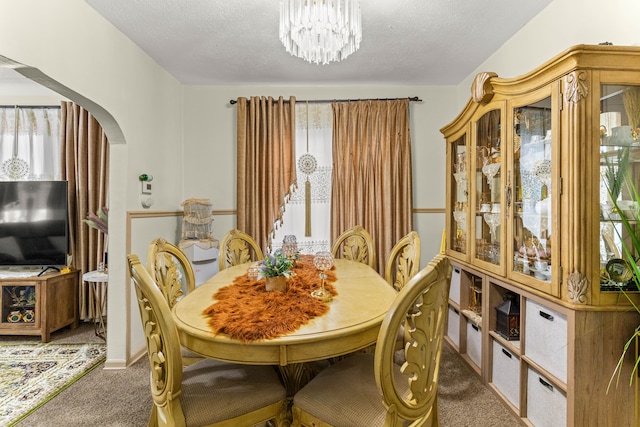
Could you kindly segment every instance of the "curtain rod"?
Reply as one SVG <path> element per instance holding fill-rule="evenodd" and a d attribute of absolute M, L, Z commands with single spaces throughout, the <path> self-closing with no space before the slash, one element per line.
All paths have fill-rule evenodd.
<path fill-rule="evenodd" d="M 419 102 L 423 101 L 417 97 L 395 98 L 381 98 L 359 99 L 343 99 L 321 100 L 296 100 L 296 102 L 305 103 L 307 102 L 312 103 L 324 103 L 339 102 L 362 101 L 381 101 L 394 100 L 407 99 L 410 101 Z M 232 99 L 228 102 L 233 105 L 237 103 L 237 100 Z M 283 102 L 287 103 L 290 101 L 286 100 Z"/>
<path fill-rule="evenodd" d="M 44 108 L 50 109 L 55 108 L 59 109 L 62 108 L 58 105 L 47 106 L 45 105 L 31 105 L 33 106 L 27 105 L 0 105 L 0 108 L 20 108 L 41 109 L 46 109 Z"/>

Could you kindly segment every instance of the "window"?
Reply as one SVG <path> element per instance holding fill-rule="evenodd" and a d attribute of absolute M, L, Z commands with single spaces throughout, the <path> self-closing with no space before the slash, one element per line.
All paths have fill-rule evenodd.
<path fill-rule="evenodd" d="M 296 235 L 298 247 L 302 254 L 314 254 L 319 251 L 326 251 L 331 250 L 330 233 L 332 154 L 332 140 L 333 118 L 331 103 L 309 103 L 301 102 L 296 104 L 296 159 L 309 153 L 316 161 L 316 167 L 314 172 L 308 175 L 301 171 L 300 162 L 296 161 L 298 187 L 292 194 L 286 204 L 282 222 L 276 230 L 273 240 L 273 250 L 280 248 L 285 235 Z M 311 231 L 310 236 L 305 236 L 306 224 L 306 193 L 305 188 L 308 179 L 311 194 L 310 201 L 310 219 Z"/>
<path fill-rule="evenodd" d="M 60 118 L 60 107 L 0 107 L 0 180 L 57 180 L 62 178 L 61 163 Z"/>

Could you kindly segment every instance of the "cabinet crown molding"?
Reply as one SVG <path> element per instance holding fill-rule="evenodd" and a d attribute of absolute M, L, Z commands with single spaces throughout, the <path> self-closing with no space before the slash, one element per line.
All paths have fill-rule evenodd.
<path fill-rule="evenodd" d="M 487 103 L 492 99 L 494 94 L 493 87 L 491 83 L 490 79 L 499 75 L 493 72 L 481 72 L 476 75 L 473 82 L 471 91 L 472 97 L 473 102 L 478 103 Z"/>

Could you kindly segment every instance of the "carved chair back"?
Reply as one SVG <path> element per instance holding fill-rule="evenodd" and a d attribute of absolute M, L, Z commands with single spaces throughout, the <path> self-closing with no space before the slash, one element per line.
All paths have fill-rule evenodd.
<path fill-rule="evenodd" d="M 385 280 L 395 289 L 399 291 L 420 269 L 420 239 L 417 231 L 412 231 L 397 242 L 392 249 L 387 261 L 385 268 Z"/>
<path fill-rule="evenodd" d="M 168 242 L 162 238 L 155 238 L 148 247 L 147 256 L 147 268 L 152 278 L 160 289 L 170 308 L 186 293 L 187 294 L 195 289 L 195 277 L 193 269 L 185 254 L 176 246 Z"/>
<path fill-rule="evenodd" d="M 360 262 L 366 264 L 375 269 L 377 269 L 375 257 L 375 247 L 371 236 L 361 225 L 357 225 L 352 228 L 342 233 L 336 240 L 332 247 L 331 251 L 334 258 L 341 258 Z"/>
<path fill-rule="evenodd" d="M 232 229 L 224 236 L 220 244 L 219 269 L 221 271 L 228 267 L 237 265 L 252 261 L 262 260 L 264 257 L 263 253 L 259 246 L 252 237 L 247 234 L 236 229 Z"/>
<path fill-rule="evenodd" d="M 131 254 L 127 256 L 131 276 L 135 289 L 144 332 L 146 337 L 151 376 L 150 380 L 151 392 L 154 403 L 154 408 L 152 412 L 152 419 L 181 420 L 184 426 L 184 415 L 179 397 L 181 393 L 182 375 L 182 368 L 181 347 L 176 327 L 166 300 L 160 289 L 154 282 L 148 271 L 143 267 L 137 255 Z M 158 415 L 158 411 L 162 412 L 162 415 Z"/>
<path fill-rule="evenodd" d="M 384 404 L 388 411 L 392 410 L 397 411 L 398 419 L 411 420 L 419 418 L 431 421 L 424 425 L 438 425 L 437 402 L 437 394 L 440 359 L 447 313 L 451 268 L 448 258 L 440 253 L 422 270 L 415 275 L 400 291 L 383 322 L 379 333 L 374 361 L 376 382 L 382 393 Z M 408 338 L 404 351 L 405 361 L 399 370 L 405 378 L 399 382 L 408 383 L 410 394 L 405 396 L 397 387 L 394 370 L 394 360 L 398 331 L 404 328 Z"/>

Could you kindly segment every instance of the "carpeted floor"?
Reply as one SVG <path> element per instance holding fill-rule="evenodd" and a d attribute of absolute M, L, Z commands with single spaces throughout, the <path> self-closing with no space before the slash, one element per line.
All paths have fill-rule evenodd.
<path fill-rule="evenodd" d="M 493 393 L 483 385 L 478 375 L 474 372 L 451 346 L 445 342 L 441 357 L 438 396 L 440 422 L 442 427 L 513 427 L 525 425 Z"/>
<path fill-rule="evenodd" d="M 146 357 L 124 370 L 104 370 L 100 366 L 87 374 L 16 425 L 18 427 L 82 427 L 89 426 L 112 427 L 142 427 L 147 425 L 152 402 L 148 383 L 149 379 L 148 363 Z M 441 364 L 439 390 L 439 412 L 442 427 L 513 427 L 522 426 L 520 422 L 492 392 L 482 385 L 479 378 L 449 346 L 445 343 Z M 53 334 L 52 342 L 84 342 L 88 340 L 102 341 L 93 334 L 93 325 L 85 324 L 73 332 L 66 329 Z M 0 342 L 9 341 L 8 337 L 0 337 Z M 21 337 L 10 337 L 14 340 Z"/>

